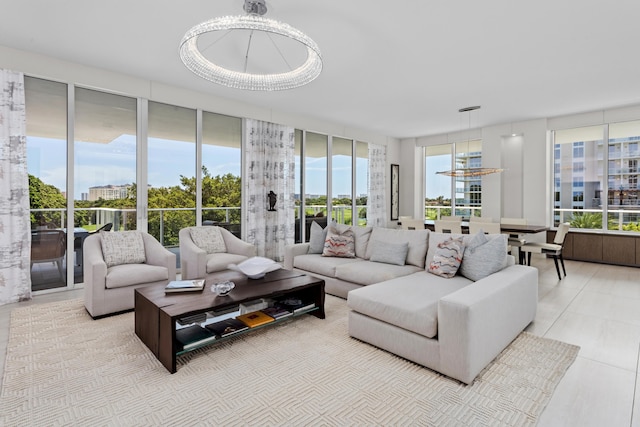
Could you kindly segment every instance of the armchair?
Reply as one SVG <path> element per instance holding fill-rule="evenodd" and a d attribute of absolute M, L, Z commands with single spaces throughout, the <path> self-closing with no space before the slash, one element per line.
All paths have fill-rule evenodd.
<path fill-rule="evenodd" d="M 134 309 L 134 290 L 139 287 L 164 284 L 176 279 L 176 256 L 165 248 L 150 234 L 140 231 L 128 231 L 124 232 L 95 233 L 85 239 L 83 247 L 84 282 L 85 306 L 90 315 L 94 318 L 129 310 Z M 113 262 L 109 253 L 103 252 L 103 240 L 106 234 L 113 244 L 113 237 L 117 238 L 126 233 L 137 233 L 141 238 L 140 256 L 145 260 L 140 263 L 140 258 L 122 262 L 110 266 Z M 132 247 L 128 244 L 122 244 L 121 251 L 129 255 L 132 251 Z M 136 238 L 139 243 L 139 238 L 133 234 L 127 235 Z"/>
<path fill-rule="evenodd" d="M 227 269 L 228 264 L 237 264 L 249 258 L 257 255 L 257 250 L 255 246 L 243 241 L 224 228 L 215 226 L 203 226 L 199 227 L 187 227 L 179 231 L 179 241 L 181 265 L 181 275 L 182 279 L 187 279 L 206 278 L 209 274 Z M 224 242 L 225 250 L 221 252 L 210 253 L 206 250 L 196 244 L 193 238 L 193 234 L 199 233 L 199 229 L 206 232 L 216 233 L 215 229 L 219 230 L 221 236 Z"/>

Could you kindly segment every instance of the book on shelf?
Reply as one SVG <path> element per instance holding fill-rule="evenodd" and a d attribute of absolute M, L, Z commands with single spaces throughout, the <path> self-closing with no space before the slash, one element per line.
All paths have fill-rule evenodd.
<path fill-rule="evenodd" d="M 176 339 L 182 346 L 185 351 L 210 342 L 214 341 L 216 337 L 208 330 L 197 324 L 176 330 Z"/>
<path fill-rule="evenodd" d="M 212 323 L 205 325 L 205 328 L 216 335 L 220 337 L 224 337 L 235 334 L 244 330 L 249 329 L 247 325 L 240 321 L 235 319 L 225 319 L 218 322 Z"/>
<path fill-rule="evenodd" d="M 309 310 L 316 307 L 315 303 L 308 303 L 308 304 L 300 306 L 296 308 L 294 308 L 293 313 L 295 314 Z"/>
<path fill-rule="evenodd" d="M 188 325 L 195 323 L 202 323 L 207 320 L 206 319 L 206 313 L 200 313 L 189 316 L 187 316 L 180 318 L 178 318 L 177 321 L 178 324 L 183 326 Z"/>
<path fill-rule="evenodd" d="M 280 319 L 290 316 L 293 314 L 292 312 L 283 307 L 274 305 L 274 306 L 263 309 L 262 312 L 272 317 L 277 320 Z"/>
<path fill-rule="evenodd" d="M 205 286 L 205 279 L 197 279 L 195 280 L 178 280 L 169 282 L 165 288 L 165 293 L 176 293 L 185 292 L 202 291 Z"/>
<path fill-rule="evenodd" d="M 298 298 L 285 298 L 285 299 L 278 301 L 275 306 L 284 308 L 295 314 L 304 311 L 308 310 L 315 307 L 315 303 L 313 302 L 304 301 Z"/>
<path fill-rule="evenodd" d="M 259 326 L 275 321 L 274 318 L 266 314 L 261 311 L 254 311 L 254 312 L 243 314 L 235 318 L 250 327 L 255 327 Z"/>

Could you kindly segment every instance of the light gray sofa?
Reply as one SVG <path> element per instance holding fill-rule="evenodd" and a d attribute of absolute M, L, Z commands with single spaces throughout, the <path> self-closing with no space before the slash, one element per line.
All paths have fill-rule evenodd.
<path fill-rule="evenodd" d="M 184 228 L 179 231 L 179 243 L 181 263 L 181 279 L 199 279 L 206 278 L 213 273 L 225 270 L 229 264 L 237 264 L 251 257 L 256 256 L 257 250 L 255 246 L 243 241 L 224 228 L 215 226 L 203 226 L 199 227 L 188 227 Z M 217 253 L 209 253 L 194 242 L 191 231 L 196 229 L 209 230 L 218 229 L 223 238 L 226 251 Z"/>
<path fill-rule="evenodd" d="M 107 315 L 134 309 L 134 292 L 136 288 L 160 284 L 165 284 L 176 279 L 176 256 L 165 248 L 152 236 L 146 232 L 136 231 L 142 238 L 144 249 L 145 262 L 126 263 L 108 267 L 102 247 L 102 233 L 96 233 L 86 238 L 83 245 L 84 287 L 84 301 L 86 309 L 93 318 L 102 317 Z M 122 233 L 135 233 L 133 232 L 118 232 Z M 124 253 L 127 248 L 122 248 Z"/>
<path fill-rule="evenodd" d="M 513 257 L 506 255 L 506 235 L 496 235 L 490 238 L 504 239 L 506 266 L 475 282 L 461 275 L 445 278 L 427 272 L 439 244 L 451 237 L 463 237 L 468 244 L 472 236 L 418 231 L 381 229 L 373 228 L 366 239 L 364 230 L 356 230 L 356 246 L 382 239 L 390 245 L 405 240 L 414 251 L 410 260 L 418 265 L 409 264 L 410 256 L 403 267 L 367 260 L 367 250 L 361 246 L 358 258 L 331 258 L 307 253 L 310 243 L 289 246 L 285 253 L 285 268 L 303 271 L 326 280 L 326 292 L 345 298 L 351 310 L 349 316 L 349 335 L 468 384 L 535 318 L 538 296 L 538 273 L 536 268 L 515 264 Z M 415 262 L 421 255 L 424 261 L 421 267 Z"/>

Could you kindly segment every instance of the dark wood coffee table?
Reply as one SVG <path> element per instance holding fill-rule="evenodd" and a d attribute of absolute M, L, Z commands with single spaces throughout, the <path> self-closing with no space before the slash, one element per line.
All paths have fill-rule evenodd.
<path fill-rule="evenodd" d="M 315 303 L 316 308 L 308 313 L 322 319 L 325 318 L 324 304 L 325 296 L 323 280 L 300 273 L 282 269 L 269 273 L 263 279 L 249 279 L 243 274 L 229 270 L 221 272 L 207 279 L 205 289 L 201 292 L 190 292 L 165 294 L 163 286 L 154 286 L 135 289 L 135 333 L 165 367 L 172 373 L 176 373 L 176 357 L 182 351 L 176 339 L 176 323 L 177 319 L 199 314 L 214 310 L 218 311 L 260 298 L 281 298 L 287 296 L 295 296 Z M 213 283 L 229 280 L 235 282 L 235 287 L 228 296 L 220 297 L 210 290 Z"/>

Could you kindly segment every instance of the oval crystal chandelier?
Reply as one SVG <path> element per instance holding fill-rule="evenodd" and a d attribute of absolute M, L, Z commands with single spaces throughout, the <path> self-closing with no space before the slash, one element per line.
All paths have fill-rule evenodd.
<path fill-rule="evenodd" d="M 312 39 L 302 32 L 285 23 L 262 17 L 266 12 L 265 0 L 245 0 L 244 8 L 248 15 L 242 16 L 226 16 L 212 19 L 194 26 L 186 33 L 181 42 L 179 50 L 181 59 L 187 68 L 197 75 L 212 82 L 233 88 L 260 91 L 272 91 L 296 88 L 309 83 L 318 77 L 322 69 L 322 59 L 320 49 Z M 300 66 L 287 72 L 264 74 L 258 74 L 232 70 L 216 64 L 207 59 L 198 48 L 198 39 L 202 34 L 227 30 L 250 30 L 253 36 L 254 31 L 277 34 L 292 39 L 306 47 L 307 56 L 305 61 Z"/>

